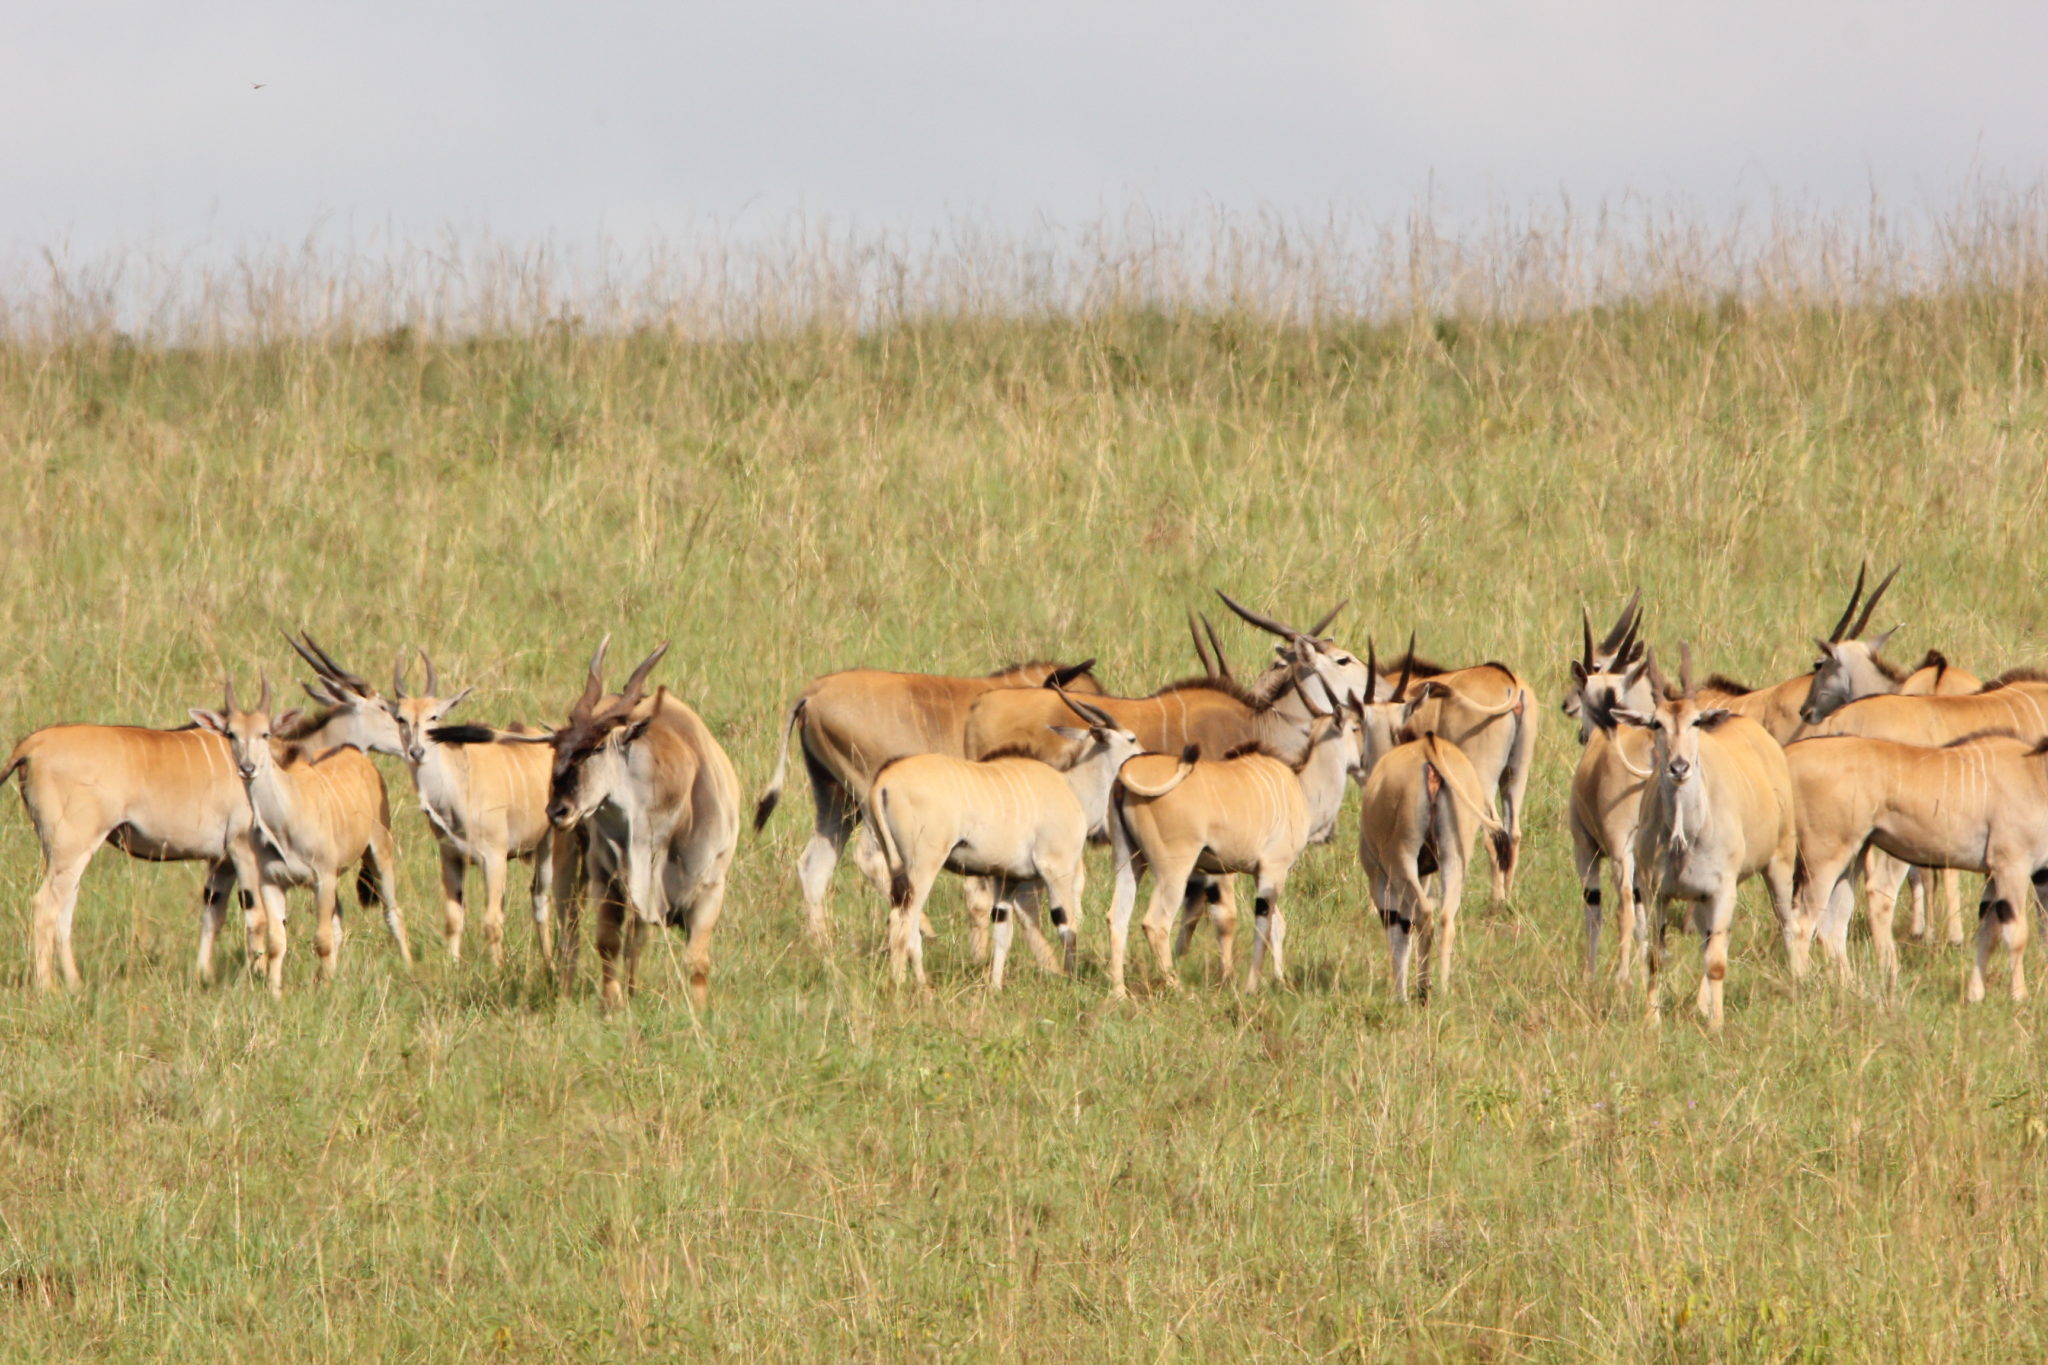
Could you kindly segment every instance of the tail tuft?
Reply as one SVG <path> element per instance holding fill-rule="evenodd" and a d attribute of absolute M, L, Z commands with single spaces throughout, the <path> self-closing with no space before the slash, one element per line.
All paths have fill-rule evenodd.
<path fill-rule="evenodd" d="M 781 794 L 779 788 L 766 792 L 759 798 L 753 817 L 753 829 L 757 834 L 761 831 L 777 807 Z"/>

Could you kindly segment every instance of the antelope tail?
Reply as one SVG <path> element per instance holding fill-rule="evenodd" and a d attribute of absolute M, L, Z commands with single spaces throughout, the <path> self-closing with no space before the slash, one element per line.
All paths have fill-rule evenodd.
<path fill-rule="evenodd" d="M 29 756 L 26 739 L 17 744 L 11 753 L 4 770 L 0 770 L 0 784 L 4 784 L 16 771 L 28 762 Z"/>
<path fill-rule="evenodd" d="M 890 900 L 893 907 L 900 909 L 908 904 L 910 893 L 908 870 L 896 843 L 888 812 L 888 789 L 884 786 L 876 795 L 876 807 L 871 822 L 877 835 L 890 875 Z"/>
<path fill-rule="evenodd" d="M 807 707 L 807 699 L 800 698 L 791 708 L 786 719 L 777 761 L 767 787 L 758 799 L 753 821 L 753 828 L 757 833 L 762 830 L 779 802 L 786 774 L 791 735 L 803 718 Z"/>
<path fill-rule="evenodd" d="M 1149 799 L 1163 796 L 1175 789 L 1193 770 L 1199 754 L 1198 746 L 1190 744 L 1183 749 L 1174 773 L 1159 786 L 1150 788 L 1133 780 L 1127 775 L 1120 774 L 1118 780 L 1127 792 Z"/>
<path fill-rule="evenodd" d="M 1505 831 L 1504 824 L 1477 795 L 1463 789 L 1460 785 L 1460 779 L 1454 778 L 1445 764 L 1433 757 L 1430 766 L 1453 797 L 1473 812 L 1487 831 L 1498 834 Z M 1432 734 L 1427 737 L 1433 755 L 1437 752 L 1440 741 L 1436 735 Z"/>

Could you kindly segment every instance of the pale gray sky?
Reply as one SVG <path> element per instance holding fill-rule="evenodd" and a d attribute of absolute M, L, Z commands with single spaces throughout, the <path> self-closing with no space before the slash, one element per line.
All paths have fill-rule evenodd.
<path fill-rule="evenodd" d="M 1394 4 L 1284 0 L 979 3 L 532 3 L 69 0 L 17 9 L 0 46 L 0 250 L 292 240 L 311 230 L 429 236 L 449 226 L 512 238 L 641 240 L 726 225 L 765 232 L 798 212 L 879 229 L 928 226 L 964 214 L 1001 226 L 1076 221 L 1130 204 L 1401 216 L 1429 190 L 1451 215 L 1571 198 L 1582 207 L 1630 193 L 1713 216 L 1779 201 L 1827 211 L 1865 204 L 1873 184 L 1898 208 L 1950 201 L 1971 174 L 2005 187 L 2034 184 L 2048 163 L 2048 5 L 1860 2 L 1483 4 L 1449 0 Z"/>

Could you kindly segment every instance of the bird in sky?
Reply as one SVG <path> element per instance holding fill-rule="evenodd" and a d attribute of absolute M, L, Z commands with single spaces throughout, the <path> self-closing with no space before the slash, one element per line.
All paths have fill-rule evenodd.
<path fill-rule="evenodd" d="M 268 83 L 262 82 L 252 82 L 250 83 L 252 90 L 259 90 L 265 88 Z"/>

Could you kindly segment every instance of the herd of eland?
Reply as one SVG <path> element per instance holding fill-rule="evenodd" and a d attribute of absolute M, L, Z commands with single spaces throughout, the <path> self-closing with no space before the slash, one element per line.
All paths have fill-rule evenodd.
<path fill-rule="evenodd" d="M 1336 609 L 1304 630 L 1218 594 L 1242 620 L 1278 638 L 1270 666 L 1240 679 L 1206 615 L 1188 618 L 1202 672 L 1139 697 L 1109 695 L 1084 663 L 1029 663 L 972 678 L 855 669 L 818 677 L 787 709 L 773 772 L 753 811 L 758 831 L 780 803 L 794 745 L 812 791 L 814 827 L 796 865 L 805 926 L 819 944 L 832 937 L 827 891 L 849 841 L 859 870 L 886 902 L 891 977 L 923 984 L 927 901 L 942 871 L 962 878 L 972 944 L 999 990 L 1017 928 L 1044 969 L 1075 972 L 1090 843 L 1110 845 L 1107 988 L 1125 994 L 1129 927 L 1145 877 L 1152 885 L 1140 923 L 1159 982 L 1178 988 L 1176 964 L 1205 920 L 1215 930 L 1223 978 L 1236 980 L 1237 875 L 1253 878 L 1253 938 L 1244 988 L 1286 982 L 1286 882 L 1309 847 L 1335 838 L 1348 790 L 1359 788 L 1358 856 L 1389 945 L 1396 996 L 1448 992 L 1465 876 L 1475 841 L 1486 851 L 1496 901 L 1513 894 L 1542 707 L 1525 679 L 1498 661 L 1457 669 L 1368 647 L 1363 658 L 1326 635 Z M 651 678 L 667 647 L 655 649 L 611 692 L 601 644 L 562 725 L 549 729 L 450 720 L 471 689 L 447 693 L 424 650 L 417 690 L 401 654 L 387 695 L 303 633 L 288 643 L 309 669 L 313 708 L 279 707 L 265 678 L 252 706 L 229 679 L 217 709 L 196 708 L 180 729 L 61 723 L 28 734 L 8 757 L 43 855 L 31 912 L 31 983 L 79 982 L 71 929 L 84 869 L 103 844 L 143 860 L 203 862 L 196 971 L 204 981 L 231 901 L 241 908 L 251 970 L 283 990 L 288 890 L 311 889 L 317 979 L 339 971 L 346 873 L 362 905 L 377 903 L 402 964 L 414 960 L 394 888 L 396 845 L 380 753 L 404 764 L 439 852 L 446 952 L 462 956 L 472 866 L 482 881 L 481 941 L 493 965 L 503 962 L 507 881 L 513 863 L 531 864 L 530 912 L 541 957 L 573 984 L 583 908 L 593 906 L 604 1002 L 629 994 L 647 930 L 679 928 L 690 1001 L 708 1004 L 712 945 L 743 823 L 741 782 L 723 747 L 695 710 Z M 1616 899 L 1615 979 L 1658 1014 L 1669 906 L 1684 903 L 1702 942 L 1698 1011 L 1719 1027 L 1738 885 L 1763 880 L 1793 976 L 1806 976 L 1815 940 L 1838 975 L 1851 973 L 1846 935 L 1861 895 L 1883 984 L 1896 981 L 1893 908 L 1910 878 L 1915 936 L 1926 933 L 1930 874 L 1940 876 L 1949 942 L 1963 942 L 1959 873 L 1986 876 L 1965 998 L 1981 999 L 1992 949 L 2009 951 L 2011 996 L 2024 999 L 2028 901 L 2048 893 L 2048 676 L 2018 669 L 1984 683 L 1931 651 L 1916 669 L 1895 664 L 1866 630 L 1897 569 L 1867 594 L 1864 573 L 1809 672 L 1762 689 L 1694 675 L 1689 644 L 1672 682 L 1644 637 L 1640 591 L 1599 640 L 1587 614 L 1563 709 L 1579 726 L 1567 815 L 1584 904 L 1586 975 L 1599 971 L 1605 868 Z"/>

